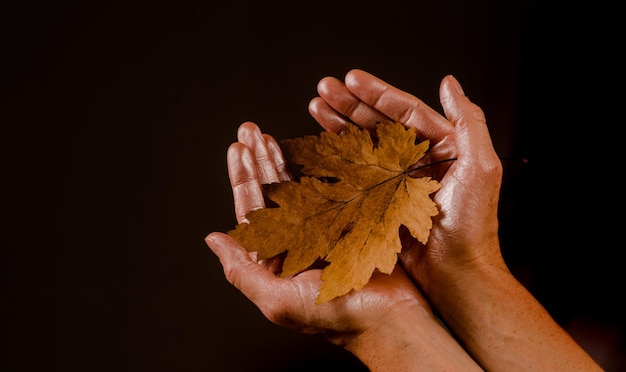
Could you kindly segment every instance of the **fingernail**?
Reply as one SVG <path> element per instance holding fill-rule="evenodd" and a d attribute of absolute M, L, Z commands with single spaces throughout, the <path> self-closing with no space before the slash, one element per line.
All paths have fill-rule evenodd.
<path fill-rule="evenodd" d="M 465 94 L 460 84 L 457 79 L 453 76 L 451 76 L 450 81 L 450 86 L 454 91 L 456 93 L 460 95 L 465 95 Z"/>
<path fill-rule="evenodd" d="M 205 242 L 208 244 L 215 242 L 216 242 L 216 237 L 214 233 L 210 233 L 206 236 L 205 237 Z"/>

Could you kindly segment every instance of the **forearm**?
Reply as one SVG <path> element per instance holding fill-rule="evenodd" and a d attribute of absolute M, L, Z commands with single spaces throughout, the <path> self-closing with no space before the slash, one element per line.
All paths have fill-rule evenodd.
<path fill-rule="evenodd" d="M 478 371 L 482 370 L 433 315 L 421 308 L 414 311 L 400 311 L 366 332 L 356 337 L 343 346 L 358 358 L 372 371 Z"/>
<path fill-rule="evenodd" d="M 485 369 L 510 371 L 531 369 L 545 371 L 592 371 L 601 369 L 595 362 L 553 319 L 545 309 L 514 277 L 506 268 L 484 265 L 477 271 L 458 279 L 440 283 L 436 288 L 432 287 L 429 295 L 433 305 L 440 310 L 442 318 L 453 332 L 463 341 L 465 347 Z"/>

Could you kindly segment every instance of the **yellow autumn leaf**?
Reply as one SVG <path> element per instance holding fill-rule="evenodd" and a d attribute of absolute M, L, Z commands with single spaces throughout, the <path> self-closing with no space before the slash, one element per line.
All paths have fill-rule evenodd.
<path fill-rule="evenodd" d="M 430 177 L 412 178 L 408 174 L 429 148 L 428 141 L 416 143 L 415 132 L 399 123 L 385 122 L 378 125 L 376 130 L 377 142 L 373 141 L 370 132 L 349 124 L 341 135 L 325 131 L 318 136 L 309 136 L 281 141 L 285 152 L 295 164 L 302 165 L 300 180 L 267 185 L 267 197 L 278 206 L 249 212 L 246 216 L 249 222 L 240 224 L 228 233 L 250 252 L 256 251 L 259 259 L 266 259 L 286 252 L 281 277 L 299 274 L 320 259 L 328 263 L 322 270 L 322 282 L 316 303 L 322 303 L 361 288 L 366 285 L 375 269 L 388 274 L 392 272 L 401 248 L 399 229 L 403 224 L 417 240 L 426 244 L 432 225 L 432 218 L 439 212 L 430 195 L 442 186 Z"/>

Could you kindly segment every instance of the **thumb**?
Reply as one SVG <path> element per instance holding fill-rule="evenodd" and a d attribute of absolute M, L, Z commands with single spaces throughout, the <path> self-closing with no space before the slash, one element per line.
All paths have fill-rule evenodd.
<path fill-rule="evenodd" d="M 490 163 L 494 161 L 499 163 L 491 140 L 483 110 L 466 96 L 458 80 L 451 75 L 447 75 L 442 81 L 440 88 L 440 100 L 447 118 L 455 127 L 457 132 L 456 139 L 460 158 L 468 156 L 475 160 L 488 159 Z"/>
<path fill-rule="evenodd" d="M 213 232 L 206 236 L 205 241 L 208 246 L 218 257 L 223 267 L 224 273 L 227 281 L 239 290 L 255 304 L 262 296 L 267 296 L 266 292 L 268 288 L 273 288 L 280 279 L 262 265 L 258 264 L 242 246 L 238 244 L 236 240 L 226 234 L 218 232 Z"/>
<path fill-rule="evenodd" d="M 444 77 L 440 85 L 440 101 L 444 110 L 445 115 L 452 124 L 456 126 L 461 119 L 466 115 L 467 106 L 468 104 L 472 105 L 468 98 L 466 96 L 458 80 L 453 75 L 449 75 Z"/>

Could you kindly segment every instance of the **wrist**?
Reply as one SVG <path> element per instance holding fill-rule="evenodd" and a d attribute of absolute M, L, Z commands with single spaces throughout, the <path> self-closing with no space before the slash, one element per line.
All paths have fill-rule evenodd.
<path fill-rule="evenodd" d="M 542 370 L 598 370 L 597 365 L 586 353 L 551 317 L 545 309 L 513 275 L 504 264 L 490 263 L 472 265 L 472 269 L 450 275 L 444 280 L 438 280 L 431 286 L 430 299 L 447 325 L 463 343 L 464 347 L 487 369 L 500 370 L 515 370 L 531 364 Z M 549 348 L 544 345 L 555 345 Z"/>
<path fill-rule="evenodd" d="M 432 313 L 427 305 L 416 304 L 408 308 L 396 308 L 382 320 L 346 343 L 343 347 L 362 361 L 371 371 L 390 370 L 398 371 L 411 370 L 457 370 L 461 371 L 481 370 Z"/>

